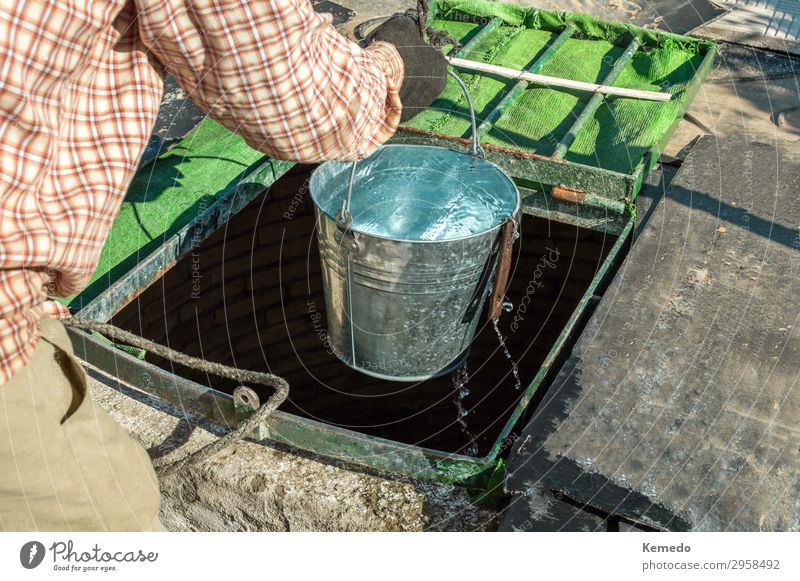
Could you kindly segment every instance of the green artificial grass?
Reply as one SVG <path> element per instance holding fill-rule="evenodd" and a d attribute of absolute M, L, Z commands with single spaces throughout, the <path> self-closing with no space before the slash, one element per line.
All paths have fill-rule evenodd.
<path fill-rule="evenodd" d="M 133 180 L 103 248 L 98 265 L 89 286 L 80 294 L 58 300 L 68 305 L 74 313 L 97 296 L 210 206 L 217 196 L 235 188 L 242 176 L 265 159 L 265 155 L 248 147 L 241 138 L 214 121 L 207 118 L 177 145 L 137 173 Z"/>
<path fill-rule="evenodd" d="M 569 23 L 577 31 L 542 68 L 541 74 L 582 81 L 601 83 L 635 35 L 644 43 L 615 82 L 615 86 L 670 92 L 676 96 L 667 103 L 616 97 L 608 97 L 577 137 L 565 155 L 566 160 L 628 174 L 632 173 L 648 152 L 662 141 L 685 106 L 685 90 L 703 61 L 702 41 L 616 23 L 605 22 L 586 15 L 541 10 L 478 0 L 438 0 L 431 26 L 446 31 L 463 43 L 468 42 L 480 26 L 466 21 L 499 17 L 503 22 L 467 53 L 465 58 L 521 70 L 530 66 Z M 550 156 L 592 95 L 531 85 L 504 113 L 483 138 L 483 142 L 526 152 Z M 447 88 L 430 109 L 418 115 L 407 124 L 411 127 L 456 136 L 469 136 L 468 110 L 465 98 L 455 81 L 450 78 Z M 462 69 L 459 73 L 469 89 L 480 123 L 516 83 L 513 79 L 473 74 Z"/>

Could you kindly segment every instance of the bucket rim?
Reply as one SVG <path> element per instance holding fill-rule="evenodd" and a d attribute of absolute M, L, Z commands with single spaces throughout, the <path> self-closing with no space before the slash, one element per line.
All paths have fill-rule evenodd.
<path fill-rule="evenodd" d="M 348 231 L 367 237 L 383 240 L 413 244 L 436 244 L 458 242 L 484 236 L 500 228 L 510 219 L 518 219 L 521 206 L 521 196 L 517 185 L 505 170 L 490 160 L 481 157 L 480 160 L 490 165 L 509 181 L 516 195 L 516 203 L 513 210 L 505 217 L 495 225 L 482 231 L 464 236 L 439 240 L 421 240 L 397 238 L 364 232 L 355 227 L 351 226 Z M 349 163 L 336 160 L 326 160 L 313 170 L 309 179 L 309 195 L 317 211 L 336 223 L 336 218 L 320 206 L 317 201 L 313 181 L 315 174 L 324 166 L 332 162 L 341 163 Z M 432 145 L 391 143 L 379 146 L 373 154 L 382 149 L 403 147 L 408 148 L 446 150 L 464 156 L 472 157 L 471 154 L 452 148 Z"/>

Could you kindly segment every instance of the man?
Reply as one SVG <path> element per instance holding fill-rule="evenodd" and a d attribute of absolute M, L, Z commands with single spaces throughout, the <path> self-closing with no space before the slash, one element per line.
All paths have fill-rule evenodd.
<path fill-rule="evenodd" d="M 68 296 L 86 286 L 157 116 L 164 74 L 171 73 L 199 106 L 254 147 L 274 157 L 302 162 L 365 158 L 393 134 L 400 120 L 429 105 L 444 87 L 447 63 L 439 52 L 425 45 L 413 18 L 397 15 L 381 26 L 365 49 L 335 33 L 329 16 L 316 14 L 306 0 L 0 0 L 0 466 L 0 530 L 158 530 L 158 485 L 147 453 L 89 399 L 82 369 L 73 356 L 64 328 L 57 319 L 70 314 L 47 295 Z"/>

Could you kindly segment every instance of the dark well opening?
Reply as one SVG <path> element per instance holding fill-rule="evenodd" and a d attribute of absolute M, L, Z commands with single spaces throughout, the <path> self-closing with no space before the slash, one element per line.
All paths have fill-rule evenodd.
<path fill-rule="evenodd" d="M 272 371 L 291 382 L 290 399 L 281 410 L 376 436 L 448 452 L 463 452 L 470 441 L 457 423 L 453 381 L 449 376 L 414 384 L 391 382 L 366 376 L 342 364 L 327 346 L 325 308 L 312 204 L 307 193 L 307 180 L 314 166 L 297 166 L 215 233 L 189 253 L 113 318 L 113 323 L 185 353 L 243 368 Z M 487 453 L 569 319 L 578 302 L 616 240 L 614 236 L 525 215 L 517 244 L 508 297 L 515 307 L 501 316 L 500 327 L 513 357 L 518 361 L 522 387 L 516 390 L 511 368 L 491 325 L 481 323 L 468 358 L 470 394 L 464 399 L 469 430 L 474 434 L 480 455 Z M 189 370 L 148 354 L 146 359 L 176 374 L 229 393 L 237 386 L 232 382 Z M 253 386 L 265 398 L 270 391 Z"/>

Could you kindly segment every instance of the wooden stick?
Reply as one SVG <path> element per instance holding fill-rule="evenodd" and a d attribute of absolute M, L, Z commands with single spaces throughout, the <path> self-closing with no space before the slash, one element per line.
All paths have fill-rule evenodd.
<path fill-rule="evenodd" d="M 491 64 L 453 57 L 448 57 L 449 64 L 458 68 L 497 75 L 552 87 L 558 87 L 591 92 L 645 100 L 660 101 L 669 101 L 673 95 L 669 93 L 649 91 L 596 84 L 531 73 Z"/>

